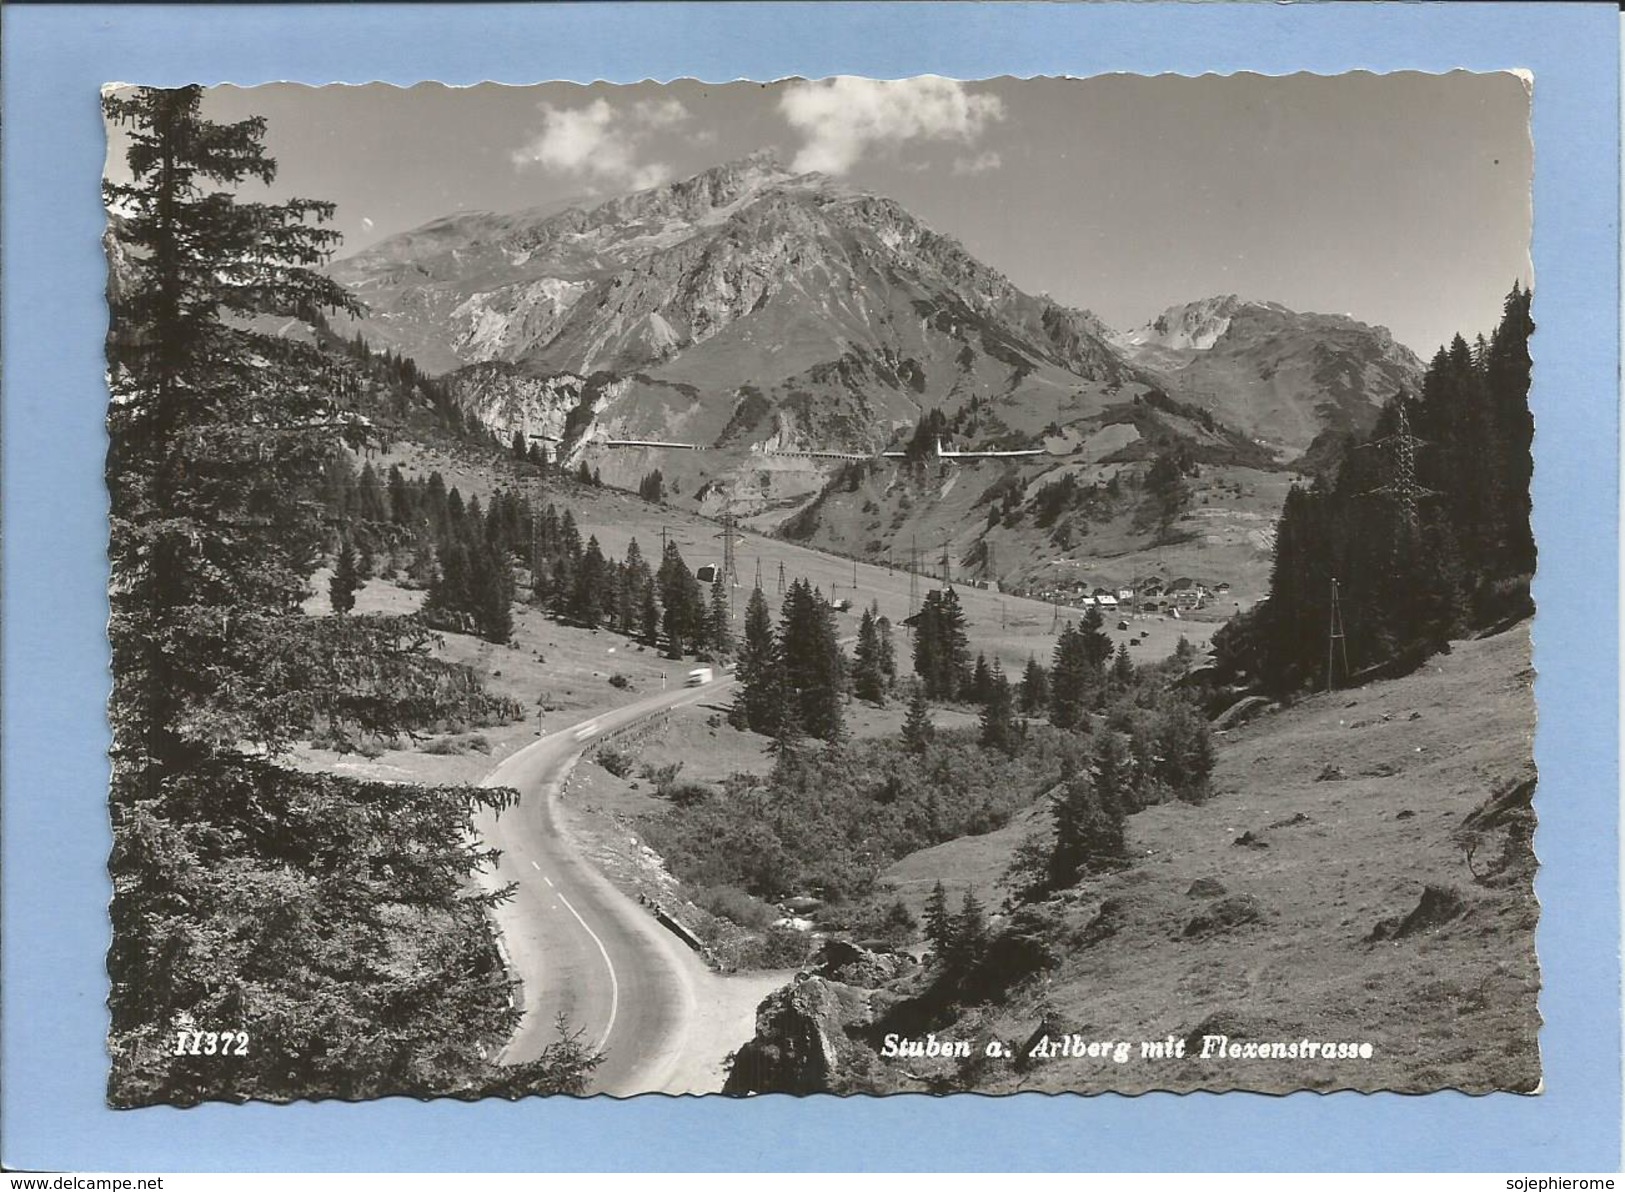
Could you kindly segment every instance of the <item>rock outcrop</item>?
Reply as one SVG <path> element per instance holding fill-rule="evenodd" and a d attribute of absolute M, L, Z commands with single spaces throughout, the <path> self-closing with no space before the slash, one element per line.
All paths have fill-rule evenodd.
<path fill-rule="evenodd" d="M 854 1091 L 875 1060 L 873 1048 L 855 1037 L 871 1022 L 870 991 L 804 973 L 793 982 L 770 995 L 758 1007 L 755 1036 L 735 1053 L 723 1092 L 737 1097 L 772 1092 L 799 1094 Z"/>

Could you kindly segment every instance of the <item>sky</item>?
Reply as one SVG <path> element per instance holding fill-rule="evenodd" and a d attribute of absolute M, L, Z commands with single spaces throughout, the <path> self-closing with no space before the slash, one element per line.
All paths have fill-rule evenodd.
<path fill-rule="evenodd" d="M 204 111 L 211 119 L 267 118 L 266 144 L 280 171 L 268 194 L 255 184 L 244 197 L 333 199 L 346 254 L 454 211 L 566 207 L 669 181 L 767 147 L 794 169 L 824 172 L 849 186 L 890 196 L 1027 291 L 1091 310 L 1119 330 L 1138 327 L 1171 305 L 1227 293 L 1382 324 L 1425 359 L 1454 335 L 1491 331 L 1513 281 L 1530 284 L 1530 92 L 1515 74 L 1108 76 L 1086 79 L 831 79 L 814 81 L 447 87 L 273 85 L 209 90 Z"/>

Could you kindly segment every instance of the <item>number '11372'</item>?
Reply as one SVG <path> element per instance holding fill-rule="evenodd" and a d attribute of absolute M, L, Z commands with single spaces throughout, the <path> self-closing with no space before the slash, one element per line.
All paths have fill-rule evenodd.
<path fill-rule="evenodd" d="M 249 1034 L 245 1031 L 228 1031 L 224 1032 L 177 1030 L 174 1055 L 209 1055 L 244 1056 L 248 1054 Z"/>

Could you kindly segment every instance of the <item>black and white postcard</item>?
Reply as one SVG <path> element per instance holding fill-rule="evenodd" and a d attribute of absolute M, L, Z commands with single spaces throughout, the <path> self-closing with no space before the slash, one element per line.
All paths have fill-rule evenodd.
<path fill-rule="evenodd" d="M 1536 896 L 1530 381 L 1540 310 L 1531 263 L 1531 76 L 1516 72 L 773 80 L 579 85 L 106 88 L 112 886 L 107 1102 L 116 1107 L 332 1098 L 1332 1090 L 1538 1092 L 1542 1086 Z"/>

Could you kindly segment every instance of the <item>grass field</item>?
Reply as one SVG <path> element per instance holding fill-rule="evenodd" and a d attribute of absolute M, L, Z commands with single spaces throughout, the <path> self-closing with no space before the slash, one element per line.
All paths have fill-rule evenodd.
<path fill-rule="evenodd" d="M 657 563 L 663 534 L 678 545 L 691 569 L 723 561 L 720 523 L 666 506 L 650 504 L 627 492 L 536 479 L 534 471 L 514 469 L 507 461 L 408 445 L 372 461 L 382 471 L 397 462 L 409 476 L 440 470 L 448 486 L 486 502 L 497 488 L 524 491 L 537 505 L 550 501 L 571 509 L 583 538 L 595 535 L 607 556 L 621 557 L 635 537 L 646 559 Z M 873 602 L 897 627 L 897 644 L 906 671 L 908 646 L 901 623 L 912 612 L 911 588 L 921 597 L 941 582 L 929 576 L 841 558 L 744 529 L 736 546 L 735 625 L 742 625 L 746 602 L 759 569 L 763 591 L 776 618 L 778 613 L 780 566 L 787 582 L 806 577 L 830 600 L 851 600 L 851 612 L 841 615 L 843 637 L 855 634 L 860 613 Z M 1080 619 L 1081 612 L 957 582 L 952 584 L 964 610 L 973 651 L 986 650 L 1015 679 L 1030 655 L 1048 663 L 1064 619 Z M 1106 622 L 1114 642 L 1143 640 L 1134 657 L 1154 660 L 1170 654 L 1181 635 L 1202 649 L 1223 620 L 1209 614 L 1181 620 L 1167 616 L 1129 617 L 1130 631 L 1116 631 L 1117 616 Z M 562 652 L 554 680 L 565 688 L 606 668 L 586 664 L 591 655 L 565 643 L 572 630 L 522 622 L 515 631 L 524 653 L 556 643 Z M 358 610 L 374 608 L 402 611 L 416 606 L 422 596 L 374 582 L 358 596 Z M 326 573 L 317 576 L 313 611 L 325 609 Z"/>

